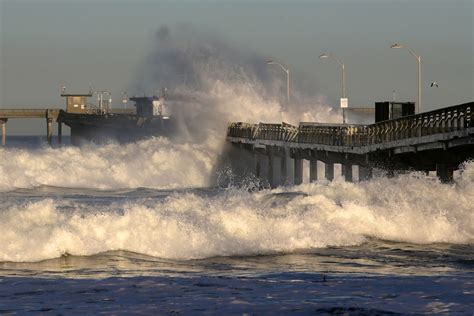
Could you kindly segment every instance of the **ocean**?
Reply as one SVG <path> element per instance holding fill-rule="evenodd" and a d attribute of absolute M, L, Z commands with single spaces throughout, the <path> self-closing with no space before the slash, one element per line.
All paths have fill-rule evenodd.
<path fill-rule="evenodd" d="M 432 175 L 413 173 L 391 178 L 379 177 L 367 182 L 347 183 L 339 178 L 332 182 L 321 179 L 315 183 L 256 191 L 230 183 L 224 187 L 212 186 L 208 180 L 214 166 L 212 146 L 204 147 L 187 143 L 175 144 L 166 139 L 154 138 L 127 145 L 111 144 L 100 146 L 91 144 L 78 148 L 67 145 L 50 147 L 40 137 L 9 137 L 7 146 L 0 148 L 0 314 L 91 314 L 95 313 L 184 315 L 197 314 L 222 315 L 259 315 L 292 314 L 297 315 L 474 314 L 474 163 L 466 162 L 452 184 L 442 184 Z"/>

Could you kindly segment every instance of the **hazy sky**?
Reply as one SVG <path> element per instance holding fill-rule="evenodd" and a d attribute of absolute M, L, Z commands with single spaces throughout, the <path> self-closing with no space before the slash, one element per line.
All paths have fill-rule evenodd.
<path fill-rule="evenodd" d="M 151 49 L 157 29 L 163 25 L 173 27 L 186 24 L 202 31 L 216 34 L 236 47 L 274 58 L 290 67 L 292 72 L 306 78 L 317 92 L 327 96 L 328 102 L 336 104 L 340 93 L 340 74 L 337 64 L 316 57 L 329 50 L 345 61 L 347 72 L 347 94 L 351 106 L 371 106 L 375 100 L 392 100 L 394 89 L 399 100 L 415 100 L 417 91 L 416 60 L 405 50 L 389 49 L 393 42 L 404 43 L 422 56 L 423 87 L 423 107 L 427 110 L 474 100 L 473 93 L 474 52 L 473 25 L 474 0 L 361 0 L 213 1 L 209 0 L 165 1 L 125 0 L 0 0 L 0 107 L 29 106 L 63 106 L 64 102 L 59 96 L 59 87 L 64 82 L 70 92 L 87 90 L 90 83 L 95 87 L 111 90 L 118 104 L 120 92 L 127 88 L 136 76 L 139 66 Z M 44 133 L 44 122 L 12 121 L 8 124 L 9 131 L 18 134 Z M 439 88 L 428 88 L 432 81 L 439 82 Z"/>

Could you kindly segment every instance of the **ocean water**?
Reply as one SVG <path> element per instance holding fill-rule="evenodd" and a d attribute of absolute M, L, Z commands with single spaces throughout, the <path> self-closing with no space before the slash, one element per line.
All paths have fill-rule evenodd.
<path fill-rule="evenodd" d="M 8 137 L 6 147 L 0 147 L 0 314 L 92 314 L 96 313 L 186 315 L 200 314 L 219 315 L 312 315 L 449 314 L 472 315 L 474 310 L 474 162 L 466 162 L 452 184 L 442 184 L 434 177 L 418 173 L 406 174 L 393 178 L 378 178 L 362 183 L 347 183 L 339 179 L 276 189 L 255 191 L 259 184 L 249 179 L 244 187 L 233 183 L 232 173 L 221 163 L 227 122 L 340 122 L 341 112 L 327 104 L 325 96 L 298 91 L 299 83 L 304 82 L 295 72 L 292 76 L 291 106 L 285 105 L 286 81 L 280 70 L 266 65 L 269 56 L 261 56 L 194 30 L 183 28 L 160 33 L 128 92 L 154 91 L 165 82 L 170 87 L 167 105 L 179 127 L 179 133 L 172 140 L 158 137 L 127 144 L 86 144 L 80 148 L 69 146 L 69 140 L 49 146 L 42 137 Z M 12 120 L 7 124 L 25 124 Z M 215 183 L 226 183 L 224 188 Z"/>
<path fill-rule="evenodd" d="M 380 177 L 364 183 L 346 183 L 340 179 L 256 192 L 232 185 L 222 188 L 208 185 L 205 180 L 213 165 L 209 157 L 195 150 L 191 157 L 175 156 L 174 165 L 188 164 L 188 173 L 169 175 L 170 166 L 163 167 L 161 155 L 173 158 L 173 152 L 187 152 L 189 144 L 172 144 L 166 139 L 149 139 L 122 147 L 113 143 L 102 146 L 92 145 L 79 148 L 67 146 L 47 146 L 42 139 L 11 137 L 8 146 L 0 150 L 0 313 L 86 314 L 104 312 L 119 314 L 141 313 L 176 314 L 296 314 L 344 314 L 367 315 L 392 314 L 454 314 L 473 315 L 474 304 L 474 164 L 467 162 L 453 184 L 442 184 L 434 177 L 413 173 L 389 179 Z M 151 167 L 144 165 L 143 161 L 152 161 Z"/>

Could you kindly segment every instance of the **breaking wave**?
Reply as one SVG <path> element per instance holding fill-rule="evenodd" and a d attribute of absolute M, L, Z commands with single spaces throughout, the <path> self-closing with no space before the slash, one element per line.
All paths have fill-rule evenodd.
<path fill-rule="evenodd" d="M 78 148 L 58 148 L 22 149 L 0 148 L 0 192 L 20 188 L 29 188 L 43 185 L 63 187 L 109 189 L 146 187 L 161 189 L 208 186 L 224 144 L 227 124 L 232 121 L 265 122 L 336 121 L 336 111 L 324 104 L 324 98 L 317 96 L 304 96 L 294 90 L 291 108 L 281 102 L 285 98 L 281 88 L 286 86 L 278 69 L 268 68 L 263 57 L 233 48 L 217 38 L 181 28 L 171 35 L 167 28 L 160 28 L 155 46 L 144 62 L 137 78 L 132 85 L 132 91 L 155 91 L 166 83 L 174 87 L 168 93 L 168 104 L 172 115 L 179 123 L 179 134 L 171 141 L 161 138 L 155 138 L 125 145 L 111 143 L 103 146 L 91 144 Z M 188 80 L 183 80 L 183 73 Z"/>
<path fill-rule="evenodd" d="M 436 179 L 417 174 L 406 175 L 392 179 L 381 178 L 358 184 L 347 183 L 339 180 L 332 182 L 322 181 L 290 188 L 252 193 L 239 190 L 229 189 L 212 196 L 206 196 L 191 192 L 174 193 L 164 198 L 92 204 L 48 198 L 19 205 L 13 202 L 3 205 L 0 214 L 0 261 L 34 261 L 58 257 L 64 254 L 89 255 L 111 250 L 125 250 L 167 259 L 189 259 L 224 256 L 286 253 L 323 247 L 360 245 L 368 237 L 421 244 L 438 243 L 472 244 L 474 240 L 474 185 L 474 163 L 468 163 L 458 183 L 448 186 L 440 183 Z"/>

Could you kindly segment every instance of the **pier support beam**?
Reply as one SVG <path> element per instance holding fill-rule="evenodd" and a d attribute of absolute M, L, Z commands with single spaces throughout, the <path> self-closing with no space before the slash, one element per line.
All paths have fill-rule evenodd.
<path fill-rule="evenodd" d="M 61 144 L 62 142 L 62 123 L 60 122 L 56 123 L 58 124 L 58 143 Z"/>
<path fill-rule="evenodd" d="M 257 179 L 261 179 L 262 172 L 261 169 L 261 158 L 259 153 L 255 153 L 254 155 L 255 159 L 255 176 Z"/>
<path fill-rule="evenodd" d="M 270 186 L 271 188 L 275 188 L 279 186 L 280 184 L 281 179 L 281 175 L 280 170 L 281 172 L 281 166 L 280 157 L 276 156 L 270 149 L 268 156 L 269 160 L 269 176 L 268 174 Z"/>
<path fill-rule="evenodd" d="M 294 161 L 294 183 L 295 185 L 299 185 L 303 183 L 303 159 L 299 158 L 295 158 Z"/>
<path fill-rule="evenodd" d="M 7 119 L 2 119 L 1 121 L 0 119 L 0 123 L 2 131 L 2 145 L 5 146 L 6 144 L 6 125 Z"/>
<path fill-rule="evenodd" d="M 334 164 L 332 163 L 325 163 L 325 178 L 329 181 L 333 181 L 334 177 Z"/>
<path fill-rule="evenodd" d="M 317 161 L 316 159 L 310 159 L 310 184 L 311 182 L 315 182 L 318 180 L 318 176 Z"/>
<path fill-rule="evenodd" d="M 346 182 L 353 182 L 352 167 L 352 165 L 348 163 L 344 163 L 346 164 L 341 164 L 342 168 L 342 171 Z"/>
<path fill-rule="evenodd" d="M 372 179 L 373 175 L 373 169 L 369 167 L 367 167 L 359 166 L 359 181 L 367 181 L 371 179 Z"/>
<path fill-rule="evenodd" d="M 47 140 L 50 145 L 52 141 L 52 119 L 48 118 L 46 119 L 47 123 Z"/>
<path fill-rule="evenodd" d="M 453 181 L 453 169 L 451 166 L 444 164 L 436 164 L 436 174 L 440 181 L 444 183 L 448 183 Z"/>
<path fill-rule="evenodd" d="M 290 160 L 289 148 L 283 146 L 282 150 L 283 152 L 281 158 L 281 168 L 280 173 L 281 175 L 280 184 L 284 186 L 289 184 L 290 183 L 289 179 L 289 175 L 290 173 L 288 164 Z"/>

